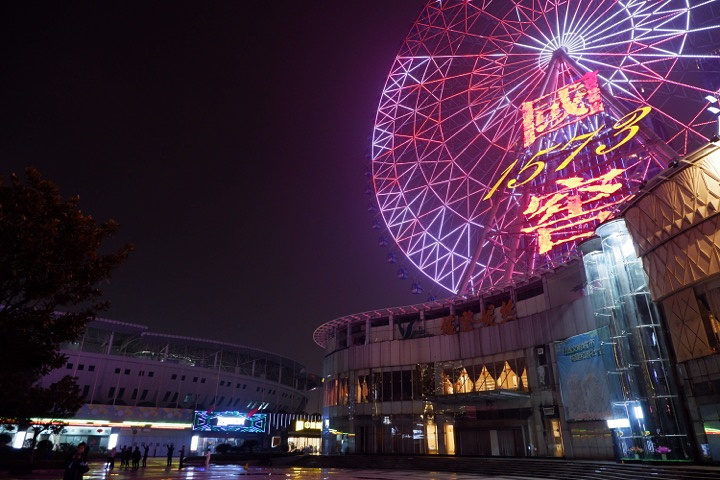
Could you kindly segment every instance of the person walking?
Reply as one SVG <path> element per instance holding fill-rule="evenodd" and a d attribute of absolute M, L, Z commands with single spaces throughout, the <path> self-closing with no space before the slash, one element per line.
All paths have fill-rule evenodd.
<path fill-rule="evenodd" d="M 172 464 L 172 460 L 174 449 L 174 444 L 170 443 L 167 447 L 167 467 L 170 467 Z"/>
<path fill-rule="evenodd" d="M 142 466 L 143 468 L 147 467 L 147 462 L 149 451 L 149 444 L 143 444 L 144 450 L 142 462 Z"/>
<path fill-rule="evenodd" d="M 87 472 L 89 469 L 86 459 L 85 443 L 81 443 L 73 453 L 66 461 L 63 480 L 82 480 L 83 474 Z"/>
<path fill-rule="evenodd" d="M 207 449 L 207 451 L 205 457 L 205 467 L 206 469 L 209 468 L 211 459 L 211 450 L 209 446 Z"/>
<path fill-rule="evenodd" d="M 132 469 L 135 470 L 139 469 L 140 463 L 142 456 L 138 446 L 134 446 L 136 447 L 132 453 Z"/>
<path fill-rule="evenodd" d="M 114 447 L 109 451 L 106 464 L 106 469 L 110 470 L 114 469 L 115 464 L 115 460 L 117 452 L 116 447 Z"/>
<path fill-rule="evenodd" d="M 183 445 L 180 450 L 179 453 L 179 470 L 180 470 L 184 467 L 183 463 L 184 463 L 185 446 Z"/>
<path fill-rule="evenodd" d="M 128 446 L 124 446 L 121 453 L 121 466 L 124 468 L 129 468 L 130 466 L 130 462 L 132 455 L 132 447 Z"/>
<path fill-rule="evenodd" d="M 81 448 L 81 453 L 82 461 L 86 463 L 88 462 L 89 452 L 89 448 L 85 442 L 80 442 L 78 446 L 79 451 Z"/>

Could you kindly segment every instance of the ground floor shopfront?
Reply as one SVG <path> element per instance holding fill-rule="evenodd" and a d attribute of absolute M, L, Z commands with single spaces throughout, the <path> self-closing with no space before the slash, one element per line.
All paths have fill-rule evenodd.
<path fill-rule="evenodd" d="M 488 456 L 564 456 L 560 423 L 556 408 L 533 408 L 529 394 L 518 393 L 516 398 L 505 400 L 493 399 L 488 395 L 466 395 L 465 401 L 453 397 L 454 403 L 444 402 L 405 402 L 404 408 L 414 408 L 417 413 L 392 413 L 373 415 L 336 416 L 327 422 L 331 427 L 323 432 L 323 454 L 390 454 Z M 613 451 L 608 429 L 606 450 Z"/>
<path fill-rule="evenodd" d="M 180 409 L 102 405 L 84 405 L 73 418 L 62 421 L 62 431 L 55 433 L 48 429 L 43 430 L 35 437 L 36 442 L 47 440 L 51 442 L 53 450 L 70 450 L 83 441 L 88 446 L 91 453 L 105 453 L 115 447 L 119 452 L 123 447 L 133 448 L 137 446 L 142 450 L 147 447 L 149 457 L 165 457 L 171 450 L 173 456 L 178 456 L 182 448 L 185 455 L 203 454 L 208 451 L 216 452 L 218 446 L 224 444 L 237 451 L 243 448 L 247 452 L 297 450 L 313 453 L 320 451 L 320 418 L 316 415 L 248 412 L 209 412 Z M 19 432 L 17 428 L 6 430 L 11 437 L 11 446 L 15 448 L 30 448 L 34 433 L 34 426 L 27 430 Z M 50 423 L 44 420 L 37 425 Z"/>

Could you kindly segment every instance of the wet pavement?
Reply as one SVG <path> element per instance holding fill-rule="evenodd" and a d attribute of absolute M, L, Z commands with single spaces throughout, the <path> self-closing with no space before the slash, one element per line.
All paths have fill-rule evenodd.
<path fill-rule="evenodd" d="M 177 463 L 171 468 L 166 467 L 165 459 L 149 459 L 148 467 L 135 470 L 115 468 L 107 471 L 102 463 L 90 463 L 91 470 L 83 476 L 83 480 L 131 480 L 135 479 L 154 480 L 216 480 L 225 479 L 310 480 L 480 480 L 502 480 L 510 477 L 489 476 L 461 473 L 394 470 L 322 468 L 302 467 L 267 467 L 234 465 L 210 465 L 208 469 L 203 466 L 189 466 L 181 470 L 177 469 Z M 0 478 L 10 480 L 29 480 L 62 479 L 62 470 L 46 470 L 20 475 L 12 475 L 0 474 Z"/>
<path fill-rule="evenodd" d="M 650 480 L 720 480 L 720 466 L 706 466 L 687 464 L 621 464 L 614 462 L 571 461 L 560 459 L 524 458 L 503 458 L 375 456 L 361 455 L 326 457 L 312 455 L 290 458 L 275 458 L 271 466 L 248 465 L 217 463 L 205 468 L 202 458 L 196 457 L 183 469 L 179 471 L 176 457 L 172 467 L 167 468 L 165 458 L 150 458 L 147 467 L 135 470 L 119 468 L 106 470 L 102 461 L 90 462 L 90 472 L 85 474 L 84 480 L 210 480 L 230 479 L 245 480 L 463 480 L 549 479 L 556 480 Z M 10 474 L 0 471 L 0 480 L 61 480 L 64 473 L 60 470 L 36 470 L 26 474 Z"/>

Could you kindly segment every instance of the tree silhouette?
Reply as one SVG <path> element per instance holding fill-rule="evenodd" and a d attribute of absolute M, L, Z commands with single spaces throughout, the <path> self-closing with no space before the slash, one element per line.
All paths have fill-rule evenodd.
<path fill-rule="evenodd" d="M 13 173 L 8 183 L 0 176 L 0 423 L 28 426 L 33 418 L 69 418 L 83 404 L 74 378 L 68 376 L 46 388 L 37 385 L 38 379 L 65 364 L 66 357 L 59 351 L 61 344 L 77 339 L 96 314 L 110 305 L 103 301 L 98 284 L 109 277 L 113 269 L 123 263 L 132 249 L 129 243 L 111 252 L 101 253 L 104 242 L 115 234 L 119 226 L 114 220 L 99 224 L 80 210 L 78 197 L 63 200 L 56 185 L 43 177 L 35 168 L 27 168 L 25 182 Z"/>

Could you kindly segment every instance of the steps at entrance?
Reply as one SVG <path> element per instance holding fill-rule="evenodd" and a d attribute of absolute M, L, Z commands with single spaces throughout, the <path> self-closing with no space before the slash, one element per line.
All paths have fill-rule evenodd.
<path fill-rule="evenodd" d="M 560 459 L 464 457 L 424 456 L 351 455 L 341 456 L 304 456 L 293 462 L 293 466 L 332 468 L 365 469 L 389 469 L 439 471 L 476 474 L 481 475 L 526 478 L 544 478 L 562 480 L 615 480 L 620 477 L 626 480 L 707 480 L 720 478 L 720 467 L 704 466 L 689 464 L 621 464 L 610 462 L 572 461 Z"/>

